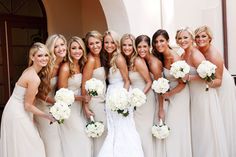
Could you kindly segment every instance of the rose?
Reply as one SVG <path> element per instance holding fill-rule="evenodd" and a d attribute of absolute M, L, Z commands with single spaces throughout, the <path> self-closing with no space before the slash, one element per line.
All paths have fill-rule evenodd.
<path fill-rule="evenodd" d="M 140 107 L 142 105 L 146 103 L 146 99 L 147 99 L 145 94 L 140 89 L 136 88 L 132 89 L 129 93 L 129 102 L 134 109 L 136 109 L 136 107 Z"/>
<path fill-rule="evenodd" d="M 125 88 L 121 88 L 119 89 L 115 89 L 115 91 L 107 97 L 107 105 L 109 109 L 110 107 L 110 110 L 118 113 L 121 114 L 126 117 L 127 115 L 128 117 L 129 113 L 128 108 L 131 107 L 128 100 L 128 95 L 129 95 L 127 90 Z"/>
<path fill-rule="evenodd" d="M 212 63 L 208 61 L 205 60 L 201 62 L 201 65 L 200 63 L 197 69 L 197 72 L 199 76 L 208 82 L 210 82 L 214 80 L 215 78 L 215 74 L 217 66 Z M 209 87 L 207 83 L 206 87 L 206 91 L 208 91 Z"/>
<path fill-rule="evenodd" d="M 184 78 L 185 75 L 189 73 L 190 69 L 190 66 L 184 61 L 178 61 L 174 62 L 172 65 L 171 63 L 170 74 L 172 75 L 176 78 L 178 79 L 180 78 Z"/>
<path fill-rule="evenodd" d="M 161 119 L 160 120 L 158 125 L 153 125 L 152 130 L 152 132 L 153 136 L 154 136 L 159 139 L 163 139 L 168 137 L 170 133 L 170 129 L 166 124 L 165 125 Z"/>
<path fill-rule="evenodd" d="M 85 86 L 86 91 L 87 91 L 90 96 L 97 96 L 103 94 L 104 86 L 103 82 L 100 80 L 94 78 L 90 78 L 92 79 L 86 81 Z"/>
<path fill-rule="evenodd" d="M 51 108 L 50 106 L 50 111 L 49 111 L 52 115 L 57 121 L 60 125 L 61 124 L 64 122 L 64 119 L 68 119 L 70 115 L 71 111 L 71 110 L 68 106 L 68 105 L 61 101 L 56 102 Z"/>
<path fill-rule="evenodd" d="M 56 92 L 55 99 L 56 102 L 63 102 L 68 105 L 74 104 L 73 103 L 75 99 L 74 97 L 74 93 L 73 91 L 66 88 L 62 88 L 60 89 Z"/>
<path fill-rule="evenodd" d="M 154 80 L 152 85 L 152 89 L 157 93 L 162 94 L 166 93 L 169 89 L 170 87 L 169 82 L 170 81 L 162 77 L 157 80 Z"/>
<path fill-rule="evenodd" d="M 93 117 L 91 115 L 90 120 L 90 121 L 86 126 L 85 132 L 87 133 L 88 137 L 96 138 L 101 136 L 103 134 L 104 130 L 104 126 L 103 122 L 99 121 L 95 121 Z"/>

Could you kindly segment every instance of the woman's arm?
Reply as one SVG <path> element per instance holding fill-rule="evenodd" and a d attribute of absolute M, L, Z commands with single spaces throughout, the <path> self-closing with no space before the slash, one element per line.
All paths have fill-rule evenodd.
<path fill-rule="evenodd" d="M 128 69 L 125 59 L 122 55 L 119 55 L 116 60 L 116 65 L 120 72 L 124 82 L 124 88 L 128 90 L 129 90 L 130 84 L 130 80 L 128 74 Z"/>
<path fill-rule="evenodd" d="M 146 95 L 150 89 L 152 84 L 152 80 L 150 74 L 150 73 L 147 66 L 145 61 L 142 59 L 138 57 L 135 60 L 135 68 L 138 73 L 139 71 L 139 73 L 143 78 L 145 80 L 146 84 L 143 90 L 143 91 Z"/>
<path fill-rule="evenodd" d="M 29 112 L 33 113 L 33 114 L 47 119 L 52 122 L 56 121 L 55 120 L 52 115 L 48 114 L 45 113 L 37 108 L 34 104 L 34 103 L 40 82 L 40 79 L 35 76 L 30 75 L 30 80 L 27 81 L 27 87 L 24 99 L 24 107 L 27 112 Z"/>
<path fill-rule="evenodd" d="M 82 96 L 86 96 L 87 94 L 85 87 L 85 85 L 86 81 L 92 78 L 94 67 L 95 69 L 95 59 L 91 56 L 89 56 L 87 61 L 85 65 L 83 70 L 82 81 L 82 86 L 81 93 L 82 91 Z M 93 115 L 94 115 L 92 111 L 89 109 L 88 102 L 83 102 L 82 105 L 83 103 L 83 108 L 85 113 L 87 117 L 89 117 Z"/>

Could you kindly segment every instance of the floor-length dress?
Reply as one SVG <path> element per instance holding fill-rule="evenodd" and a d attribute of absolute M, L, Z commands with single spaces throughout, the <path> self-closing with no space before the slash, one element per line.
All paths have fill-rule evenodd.
<path fill-rule="evenodd" d="M 221 106 L 221 110 L 222 112 L 224 125 L 225 127 L 227 142 L 229 153 L 229 157 L 236 157 L 236 99 L 235 84 L 233 79 L 230 74 L 228 70 L 224 67 L 222 81 L 221 87 L 217 88 L 217 91 L 219 98 Z"/>
<path fill-rule="evenodd" d="M 105 107 L 105 95 L 106 85 L 105 80 L 106 78 L 105 71 L 104 67 L 100 67 L 96 69 L 93 72 L 92 78 L 94 78 L 98 79 L 102 81 L 105 87 L 104 88 L 104 94 L 102 95 L 96 96 L 91 98 L 89 105 L 89 107 L 95 115 L 94 117 L 96 121 L 102 121 L 105 127 L 105 129 L 102 135 L 103 136 L 101 136 L 97 138 L 93 138 L 93 157 L 97 157 L 98 154 L 102 146 L 104 141 L 107 134 L 106 118 Z"/>
<path fill-rule="evenodd" d="M 52 124 L 49 123 L 48 120 L 35 116 L 35 120 L 39 131 L 39 133 L 43 141 L 45 146 L 46 156 L 49 157 L 63 157 L 63 154 L 61 142 L 60 131 L 59 125 L 56 121 Z M 36 105 L 38 108 L 46 113 L 49 113 L 50 106 L 53 104 L 48 104 L 48 103 L 40 99 L 37 99 L 36 104 Z M 55 94 L 57 79 L 57 77 L 53 77 L 50 82 L 51 89 L 52 89 L 48 96 L 53 98 Z"/>
<path fill-rule="evenodd" d="M 64 157 L 91 157 L 92 155 L 92 142 L 91 138 L 89 138 L 85 132 L 86 120 L 82 110 L 81 102 L 77 101 L 76 101 L 70 106 L 71 109 L 71 113 L 69 118 L 65 120 L 63 124 L 60 125 L 61 133 L 62 146 L 64 155 Z M 68 81 L 68 89 L 73 91 L 75 95 L 81 95 L 81 86 L 82 74 L 80 73 L 81 74 L 76 74 L 69 78 Z"/>
<path fill-rule="evenodd" d="M 170 133 L 168 137 L 166 139 L 162 140 L 157 139 L 157 147 L 158 157 L 192 157 L 191 139 L 190 120 L 190 101 L 189 88 L 187 84 L 181 91 L 170 97 L 169 97 L 168 101 L 164 101 L 165 107 L 164 105 L 165 111 L 165 120 L 166 124 L 170 127 Z M 174 76 L 170 75 L 170 71 L 168 69 L 164 68 L 163 73 L 164 73 L 164 77 L 170 81 L 170 89 L 174 88 L 178 85 L 178 81 Z"/>
<path fill-rule="evenodd" d="M 191 120 L 192 146 L 193 157 L 228 157 L 227 145 L 226 144 L 226 139 L 222 116 L 219 100 L 217 94 L 216 89 L 210 87 L 208 91 L 205 91 L 207 85 L 203 82 L 197 81 L 190 81 L 189 85 L 190 89 Z M 197 75 L 196 68 L 191 67 L 190 72 L 191 75 Z"/>
<path fill-rule="evenodd" d="M 129 115 L 126 117 L 116 112 L 111 111 L 109 107 L 106 104 L 106 113 L 107 119 L 108 133 L 104 143 L 98 156 L 99 157 L 144 157 L 141 144 L 141 141 L 137 131 L 136 130 L 134 121 L 133 116 L 133 109 L 129 109 Z M 107 91 L 107 97 L 111 94 L 117 91 L 117 89 L 123 88 L 124 83 L 121 75 L 119 70 L 118 69 L 114 72 L 113 72 L 110 67 L 109 76 L 109 85 Z"/>
<path fill-rule="evenodd" d="M 146 94 L 147 98 L 147 102 L 141 106 L 135 109 L 134 114 L 135 125 L 137 130 L 140 136 L 142 144 L 142 147 L 144 152 L 144 156 L 147 157 L 153 157 L 155 153 L 154 151 L 155 147 L 155 138 L 152 136 L 151 129 L 154 123 L 155 115 L 156 101 L 154 92 L 150 89 L 148 93 Z M 131 87 L 133 88 L 137 88 L 143 91 L 146 85 L 146 83 L 142 76 L 137 72 L 131 71 L 129 71 L 129 76 L 131 83 Z"/>
<path fill-rule="evenodd" d="M 7 103 L 3 112 L 1 126 L 0 151 L 0 156 L 3 157 L 46 157 L 43 142 L 40 137 L 36 127 L 35 127 L 32 116 L 32 113 L 25 111 L 24 104 L 24 97 L 26 89 L 26 88 L 20 86 L 16 84 L 13 92 L 10 98 Z"/>

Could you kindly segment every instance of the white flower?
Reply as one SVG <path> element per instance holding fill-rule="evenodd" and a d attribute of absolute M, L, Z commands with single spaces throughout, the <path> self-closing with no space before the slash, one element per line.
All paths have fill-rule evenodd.
<path fill-rule="evenodd" d="M 97 96 L 103 94 L 104 89 L 104 85 L 102 81 L 95 78 L 91 78 L 91 79 L 86 81 L 85 86 L 86 91 L 87 91 L 90 96 Z"/>
<path fill-rule="evenodd" d="M 103 134 L 104 130 L 104 125 L 103 123 L 98 121 L 94 121 L 93 117 L 89 118 L 91 119 L 91 123 L 90 121 L 86 126 L 85 132 L 87 133 L 88 137 L 96 138 L 101 136 Z"/>
<path fill-rule="evenodd" d="M 129 93 L 129 103 L 130 103 L 132 107 L 137 108 L 135 107 L 140 107 L 142 105 L 146 103 L 146 96 L 140 89 L 136 88 L 132 89 Z"/>
<path fill-rule="evenodd" d="M 210 82 L 215 79 L 215 74 L 217 66 L 212 63 L 208 61 L 202 61 L 200 65 L 198 66 L 197 71 L 198 75 L 202 78 L 208 82 Z M 209 88 L 207 84 L 206 86 L 206 91 L 208 91 L 208 87 Z"/>
<path fill-rule="evenodd" d="M 170 81 L 162 77 L 157 80 L 154 80 L 152 85 L 152 89 L 157 93 L 162 94 L 166 93 L 169 89 L 170 87 L 169 82 Z"/>
<path fill-rule="evenodd" d="M 115 89 L 117 90 L 112 93 L 112 94 L 108 96 L 106 102 L 107 100 L 107 104 L 108 108 L 110 108 L 111 111 L 114 111 L 118 113 L 123 115 L 124 116 L 128 116 L 129 112 L 128 109 L 130 106 L 128 99 L 128 95 L 129 95 L 127 90 L 125 88 L 121 88 L 119 89 Z"/>
<path fill-rule="evenodd" d="M 188 74 L 190 70 L 190 66 L 184 61 L 178 61 L 174 62 L 172 65 L 171 63 L 170 74 L 172 75 L 176 78 L 178 78 L 176 79 L 182 78 L 187 74 Z"/>
<path fill-rule="evenodd" d="M 74 97 L 74 93 L 73 91 L 66 88 L 62 88 L 60 89 L 56 92 L 55 99 L 56 103 L 57 102 L 61 101 L 59 102 L 63 102 L 68 105 L 74 104 L 73 103 L 75 99 Z"/>
<path fill-rule="evenodd" d="M 59 124 L 60 124 L 64 122 L 64 119 L 68 119 L 70 115 L 71 110 L 68 105 L 61 101 L 56 102 L 52 107 L 51 107 L 49 112 L 50 112 L 55 119 L 56 119 Z"/>
<path fill-rule="evenodd" d="M 170 128 L 165 124 L 164 124 L 162 120 L 160 120 L 159 125 L 153 125 L 152 129 L 152 133 L 153 135 L 154 136 L 159 139 L 163 139 L 169 136 L 170 132 Z"/>

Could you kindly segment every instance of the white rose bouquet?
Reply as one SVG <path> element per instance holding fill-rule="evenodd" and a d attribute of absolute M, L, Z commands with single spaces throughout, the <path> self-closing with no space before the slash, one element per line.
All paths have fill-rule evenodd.
<path fill-rule="evenodd" d="M 198 75 L 202 78 L 208 82 L 210 82 L 214 80 L 215 78 L 215 74 L 217 66 L 212 63 L 208 61 L 202 61 L 200 65 L 198 66 L 197 71 Z M 210 86 L 206 85 L 206 91 L 208 91 L 209 87 Z"/>
<path fill-rule="evenodd" d="M 190 66 L 184 61 L 178 61 L 174 62 L 172 65 L 171 63 L 170 74 L 174 76 L 175 78 L 180 79 L 184 78 L 184 76 L 190 72 Z"/>
<path fill-rule="evenodd" d="M 129 93 L 129 102 L 132 107 L 134 107 L 135 110 L 137 108 L 135 107 L 140 107 L 142 105 L 146 103 L 146 98 L 147 100 L 145 93 L 144 95 L 143 91 L 137 88 L 132 89 Z"/>
<path fill-rule="evenodd" d="M 56 119 L 59 124 L 62 124 L 64 121 L 64 119 L 68 119 L 70 115 L 71 111 L 71 110 L 67 104 L 61 101 L 56 102 L 52 107 L 51 106 L 49 111 L 52 115 L 55 119 Z"/>
<path fill-rule="evenodd" d="M 74 97 L 74 93 L 73 91 L 66 88 L 62 88 L 60 89 L 56 92 L 55 99 L 56 102 L 62 102 L 68 105 L 74 104 L 73 103 L 75 99 Z"/>
<path fill-rule="evenodd" d="M 99 121 L 95 121 L 92 115 L 90 118 L 90 121 L 86 126 L 85 132 L 87 133 L 88 137 L 96 138 L 101 136 L 103 134 L 104 130 L 104 126 L 103 122 Z"/>
<path fill-rule="evenodd" d="M 169 82 L 170 81 L 162 77 L 157 80 L 154 80 L 152 85 L 152 89 L 157 93 L 162 94 L 166 93 L 169 89 L 170 87 Z"/>
<path fill-rule="evenodd" d="M 107 101 L 108 109 L 109 107 L 111 111 L 114 111 L 118 113 L 119 114 L 121 114 L 126 117 L 127 116 L 129 115 L 129 110 L 127 110 L 131 107 L 129 103 L 129 95 L 128 91 L 124 88 L 120 88 L 113 92 L 114 93 L 110 95 L 107 97 Z"/>
<path fill-rule="evenodd" d="M 104 86 L 104 85 L 101 80 L 99 80 L 95 78 L 91 78 L 91 79 L 86 81 L 85 86 L 86 91 L 87 91 L 90 96 L 97 96 L 103 94 Z"/>
<path fill-rule="evenodd" d="M 166 124 L 165 125 L 161 119 L 160 120 L 158 125 L 154 125 L 153 124 L 152 131 L 153 136 L 154 136 L 159 139 L 163 139 L 169 136 L 170 132 L 170 129 Z"/>

